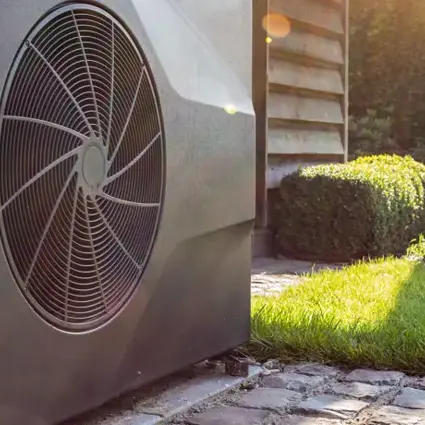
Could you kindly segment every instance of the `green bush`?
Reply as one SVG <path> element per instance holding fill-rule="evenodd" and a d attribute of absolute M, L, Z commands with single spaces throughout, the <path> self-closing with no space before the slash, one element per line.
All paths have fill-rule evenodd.
<path fill-rule="evenodd" d="M 278 213 L 279 217 L 278 245 L 284 255 L 307 259 L 329 261 L 347 261 L 369 256 L 397 255 L 405 252 L 412 240 L 425 231 L 425 205 L 424 196 L 425 166 L 409 157 L 382 155 L 359 158 L 346 164 L 321 165 L 302 169 L 284 178 L 281 185 L 281 200 Z"/>
<path fill-rule="evenodd" d="M 350 154 L 356 157 L 366 154 L 373 155 L 371 154 L 387 153 L 396 148 L 395 143 L 391 136 L 393 121 L 388 110 L 384 110 L 379 115 L 376 110 L 368 109 L 365 116 L 359 117 L 349 116 L 349 146 Z"/>

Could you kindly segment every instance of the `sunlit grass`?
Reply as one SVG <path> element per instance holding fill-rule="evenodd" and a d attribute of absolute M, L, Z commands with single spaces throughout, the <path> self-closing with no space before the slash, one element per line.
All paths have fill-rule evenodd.
<path fill-rule="evenodd" d="M 249 347 L 251 353 L 261 358 L 279 357 L 285 360 L 310 360 L 387 368 L 396 368 L 412 372 L 425 372 L 425 264 L 405 259 L 387 259 L 353 265 L 339 271 L 324 271 L 307 277 L 300 285 L 288 289 L 278 296 L 254 297 L 252 303 L 252 342 Z"/>

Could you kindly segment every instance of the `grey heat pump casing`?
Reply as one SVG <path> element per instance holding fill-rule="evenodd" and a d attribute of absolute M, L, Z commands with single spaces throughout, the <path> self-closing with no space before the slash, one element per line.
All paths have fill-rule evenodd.
<path fill-rule="evenodd" d="M 2 245 L 0 260 L 0 338 L 1 344 L 0 425 L 50 425 L 96 406 L 124 392 L 141 386 L 198 361 L 222 353 L 247 341 L 249 337 L 251 237 L 255 206 L 255 161 L 254 114 L 251 97 L 252 0 L 203 1 L 199 0 L 111 0 L 59 3 L 53 0 L 0 0 L 0 92 L 3 96 L 0 114 L 0 160 L 3 172 L 0 178 Z M 57 68 L 51 76 L 37 45 L 38 32 L 43 33 L 43 24 L 63 10 L 83 22 L 83 13 L 104 13 L 118 34 L 118 28 L 129 36 L 130 44 L 139 48 L 151 75 L 151 86 L 157 95 L 161 145 L 158 149 L 163 171 L 153 170 L 158 176 L 158 214 L 155 229 L 151 231 L 153 244 L 145 250 L 140 265 L 141 273 L 125 302 L 116 301 L 117 311 L 105 320 L 100 316 L 97 325 L 83 327 L 78 302 L 97 293 L 93 282 L 79 293 L 70 288 L 54 294 L 64 312 L 55 323 L 55 309 L 46 312 L 33 300 L 38 298 L 52 309 L 56 302 L 46 298 L 53 292 L 44 279 L 39 293 L 32 282 L 36 274 L 48 273 L 52 281 L 60 282 L 59 269 L 47 261 L 59 254 L 45 247 L 61 236 L 44 233 L 37 244 L 30 238 L 39 221 L 36 214 L 46 214 L 43 196 L 28 195 L 39 183 L 31 184 L 31 158 L 20 159 L 19 155 L 31 152 L 31 134 L 41 143 L 39 134 L 60 134 L 59 139 L 72 141 L 77 131 L 62 128 L 55 122 L 47 131 L 39 121 L 13 115 L 14 102 L 22 102 L 17 110 L 27 109 L 38 100 L 13 98 L 13 90 L 30 90 L 31 78 L 15 84 L 13 80 L 24 63 L 26 49 L 34 48 L 32 53 L 38 65 L 28 61 L 35 71 L 44 66 L 44 78 L 61 75 Z M 102 233 L 121 255 L 114 256 L 118 270 L 120 258 L 130 259 L 138 228 L 137 214 L 123 214 L 121 222 L 114 216 L 102 222 L 109 210 L 99 208 L 91 184 L 102 186 L 102 170 L 109 171 L 108 158 L 103 158 L 101 124 L 97 132 L 87 133 L 75 157 L 76 206 L 84 198 L 88 216 L 96 205 L 97 222 L 87 226 L 87 240 L 93 243 L 93 265 L 87 256 L 78 260 L 71 236 L 67 277 L 75 273 L 77 284 L 85 283 L 85 270 L 78 270 L 77 262 L 93 272 L 97 259 L 107 268 L 110 257 L 98 255 L 93 241 L 96 223 L 103 223 Z M 24 258 L 27 252 L 12 236 L 22 234 L 24 227 L 37 258 L 30 265 L 20 264 L 17 252 Z M 133 116 L 120 126 L 143 125 L 137 114 L 144 114 L 142 101 Z M 38 193 L 53 191 L 49 176 L 52 168 L 42 176 L 46 183 Z M 50 105 L 43 105 L 37 110 L 63 118 L 70 111 L 45 111 Z M 77 224 L 70 224 L 71 234 L 84 238 L 84 228 L 76 228 Z M 122 71 L 123 90 L 132 91 L 124 86 L 135 77 Z M 78 104 L 80 97 L 69 85 L 69 92 Z M 19 286 L 20 267 L 28 272 Z M 49 155 L 49 150 L 37 149 L 33 155 Z M 131 209 L 132 205 L 126 201 L 118 207 Z M 20 193 L 16 180 L 27 186 Z M 75 327 L 65 325 L 72 315 Z M 81 24 L 80 30 L 85 43 L 83 31 L 91 31 Z M 6 143 L 17 142 L 16 152 Z M 22 129 L 10 135 L 8 128 Z M 116 285 L 123 285 L 125 280 L 116 279 Z M 127 218 L 132 228 L 126 233 Z M 127 236 L 133 245 L 124 245 Z M 67 313 L 74 304 L 76 313 Z M 32 205 L 37 205 L 37 211 L 29 211 Z M 58 214 L 65 214 L 63 203 Z M 98 263 L 97 274 L 104 269 Z M 90 57 L 83 56 L 91 67 Z M 106 313 L 109 301 L 104 298 Z M 131 183 L 137 191 L 138 181 Z M 54 217 L 50 224 L 58 226 Z"/>

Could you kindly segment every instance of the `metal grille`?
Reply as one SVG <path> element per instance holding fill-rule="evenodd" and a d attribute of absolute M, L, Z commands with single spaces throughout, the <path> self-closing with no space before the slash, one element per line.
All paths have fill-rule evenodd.
<path fill-rule="evenodd" d="M 101 8 L 87 5 L 75 4 L 58 8 L 35 27 L 18 53 L 10 72 L 2 97 L 0 117 L 0 221 L 2 240 L 7 258 L 16 280 L 25 297 L 36 312 L 56 327 L 75 332 L 92 329 L 109 320 L 123 308 L 139 283 L 156 235 L 163 195 L 165 153 L 159 102 L 149 67 L 127 31 L 115 18 Z"/>

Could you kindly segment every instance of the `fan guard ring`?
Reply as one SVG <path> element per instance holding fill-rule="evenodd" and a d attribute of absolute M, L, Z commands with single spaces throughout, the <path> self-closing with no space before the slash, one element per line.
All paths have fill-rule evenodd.
<path fill-rule="evenodd" d="M 73 4 L 60 7 L 48 14 L 29 34 L 15 57 L 2 96 L 0 108 L 0 231 L 5 254 L 18 286 L 33 310 L 49 323 L 64 331 L 79 332 L 91 330 L 109 321 L 124 308 L 139 285 L 155 239 L 162 210 L 165 167 L 165 143 L 159 99 L 152 73 L 143 54 L 123 25 L 107 11 L 99 7 L 83 4 Z"/>

